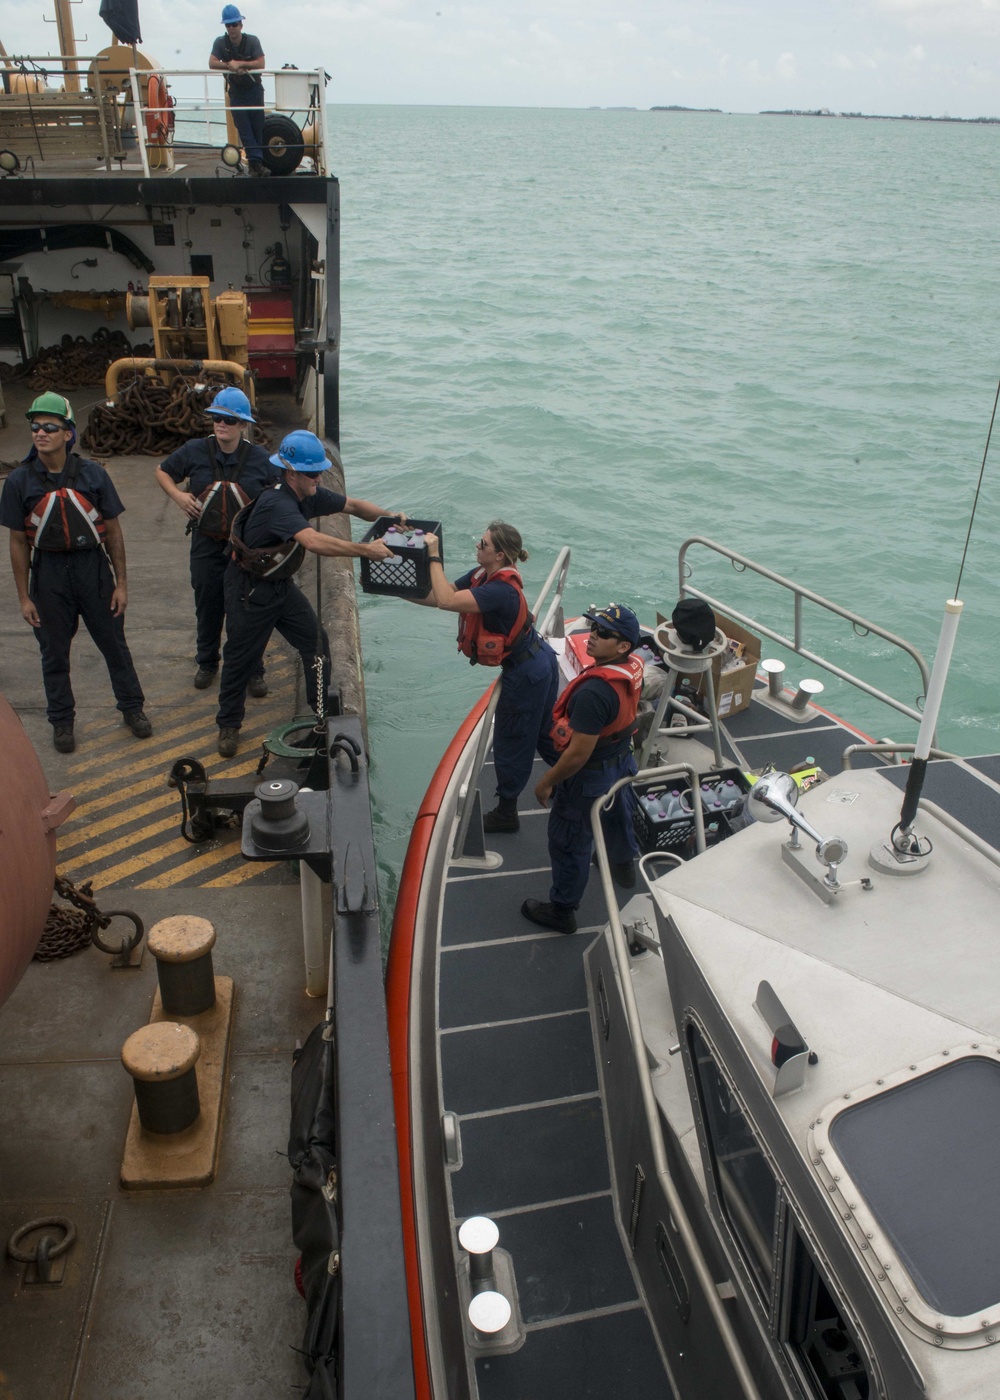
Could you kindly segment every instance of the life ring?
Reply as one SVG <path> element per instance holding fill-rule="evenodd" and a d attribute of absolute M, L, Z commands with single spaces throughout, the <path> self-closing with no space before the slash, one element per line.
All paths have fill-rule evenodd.
<path fill-rule="evenodd" d="M 149 75 L 147 89 L 147 110 L 145 116 L 147 139 L 151 144 L 162 145 L 168 144 L 173 135 L 175 120 L 174 112 L 175 100 L 169 93 L 165 79 L 155 72 Z"/>

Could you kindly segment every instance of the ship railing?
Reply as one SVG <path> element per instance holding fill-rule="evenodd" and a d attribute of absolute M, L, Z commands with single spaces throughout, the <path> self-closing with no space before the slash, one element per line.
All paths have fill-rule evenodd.
<path fill-rule="evenodd" d="M 100 55 L 8 55 L 0 59 L 0 147 L 16 156 L 20 169 L 27 170 L 37 163 L 95 156 L 110 170 L 113 159 L 122 158 L 119 111 L 112 94 L 91 92 L 86 85 L 86 71 L 80 72 L 76 64 L 100 63 Z M 64 89 L 14 90 L 16 80 L 48 79 L 54 76 L 63 78 Z"/>
<path fill-rule="evenodd" d="M 460 803 L 458 823 L 453 850 L 454 857 L 482 864 L 486 859 L 478 783 L 491 746 L 493 718 L 500 698 L 503 677 L 501 673 L 492 691 L 482 722 L 475 756 Z M 571 557 L 570 547 L 562 547 L 537 597 L 532 610 L 537 631 L 544 638 L 564 636 L 564 621 L 563 600 Z M 477 829 L 472 828 L 473 814 L 479 812 Z M 551 593 L 551 597 L 543 616 L 542 608 Z"/>
<path fill-rule="evenodd" d="M 741 625 L 768 638 L 868 695 L 920 724 L 922 717 L 922 705 L 930 680 L 929 666 L 920 651 L 904 639 L 846 608 L 707 537 L 695 536 L 685 540 L 680 547 L 678 558 L 679 595 L 700 599 Z M 916 705 L 911 705 L 857 676 L 805 645 L 803 633 L 803 604 L 807 602 L 848 622 L 859 636 L 871 635 L 880 638 L 909 657 L 918 669 L 922 686 Z M 738 572 L 750 571 L 792 594 L 793 616 L 791 637 L 754 618 L 734 609 L 730 605 L 691 583 L 692 569 L 687 557 L 693 546 L 701 546 L 727 559 Z"/>
<path fill-rule="evenodd" d="M 175 133 L 188 144 L 220 150 L 229 143 L 227 115 L 231 110 L 226 101 L 225 72 L 218 70 L 142 70 L 131 68 L 129 72 L 132 105 L 137 115 L 135 129 L 144 175 L 149 176 L 157 161 L 150 161 L 150 152 L 162 151 L 162 143 L 149 138 L 146 118 L 173 114 Z M 266 81 L 265 98 L 261 108 L 266 116 L 279 115 L 290 118 L 303 135 L 304 154 L 313 161 L 317 175 L 329 174 L 329 140 L 325 89 L 327 74 L 323 68 L 312 70 L 301 69 L 255 70 L 257 76 Z M 174 105 L 168 107 L 149 105 L 147 81 L 152 72 L 171 83 L 182 80 L 170 93 Z"/>
<path fill-rule="evenodd" d="M 634 988 L 628 943 L 619 912 L 601 820 L 601 810 L 613 801 L 620 790 L 634 784 L 686 776 L 693 794 L 698 793 L 699 775 L 691 764 L 671 764 L 619 779 L 591 808 L 591 820 L 598 868 L 608 911 L 614 954 L 631 1042 L 631 1046 L 656 1173 L 670 1212 L 670 1217 L 679 1234 L 739 1384 L 744 1400 L 761 1400 L 761 1396 L 710 1267 L 703 1252 L 684 1203 L 671 1174 Z M 705 837 L 700 801 L 692 801 L 698 852 L 705 850 Z"/>

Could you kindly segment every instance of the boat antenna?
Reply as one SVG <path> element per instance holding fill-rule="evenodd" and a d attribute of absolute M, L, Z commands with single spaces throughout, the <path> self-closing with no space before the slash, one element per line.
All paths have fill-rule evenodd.
<path fill-rule="evenodd" d="M 901 873 L 924 868 L 931 848 L 929 840 L 916 836 L 913 828 L 924 783 L 963 604 L 959 595 L 976 512 L 980 497 L 991 439 L 1000 397 L 1000 380 L 998 382 L 953 599 L 947 601 L 922 719 L 907 779 L 899 821 L 892 831 L 888 845 L 874 847 L 870 861 L 884 872 Z"/>

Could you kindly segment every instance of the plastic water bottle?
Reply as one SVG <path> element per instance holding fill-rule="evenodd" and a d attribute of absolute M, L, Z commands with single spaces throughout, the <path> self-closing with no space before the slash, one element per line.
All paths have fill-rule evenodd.
<path fill-rule="evenodd" d="M 718 791 L 721 798 L 723 808 L 727 813 L 735 807 L 743 796 L 742 792 L 734 780 L 728 779 L 723 783 Z"/>
<path fill-rule="evenodd" d="M 398 564 L 402 562 L 402 557 L 399 551 L 407 543 L 398 531 L 395 526 L 391 526 L 382 538 L 385 546 L 393 551 L 393 559 L 384 561 Z"/>
<path fill-rule="evenodd" d="M 679 791 L 675 789 L 668 794 L 665 794 L 662 802 L 663 816 L 663 820 L 673 820 L 682 815 L 681 797 Z"/>
<path fill-rule="evenodd" d="M 418 528 L 413 531 L 409 542 L 412 548 L 426 549 L 425 533 L 423 529 Z"/>

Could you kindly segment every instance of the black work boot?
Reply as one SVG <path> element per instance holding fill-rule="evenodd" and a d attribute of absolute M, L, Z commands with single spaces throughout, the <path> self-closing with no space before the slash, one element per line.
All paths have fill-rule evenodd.
<path fill-rule="evenodd" d="M 516 798 L 505 798 L 498 795 L 498 805 L 483 816 L 483 828 L 485 833 L 510 833 L 517 832 L 520 826 Z"/>
<path fill-rule="evenodd" d="M 536 924 L 564 934 L 572 934 L 578 931 L 574 908 L 529 898 L 524 901 L 521 907 L 521 914 Z"/>
<path fill-rule="evenodd" d="M 199 690 L 206 689 L 212 684 L 216 677 L 216 669 L 200 665 L 193 679 L 193 686 Z"/>
<path fill-rule="evenodd" d="M 228 758 L 234 757 L 237 753 L 239 744 L 239 729 L 234 727 L 220 727 L 218 741 L 218 752 L 221 757 Z"/>
<path fill-rule="evenodd" d="M 123 722 L 128 727 L 135 737 L 142 739 L 149 738 L 152 734 L 152 724 L 142 709 L 127 712 L 123 714 Z"/>
<path fill-rule="evenodd" d="M 74 733 L 72 724 L 53 725 L 53 746 L 59 753 L 73 753 L 76 747 Z"/>

